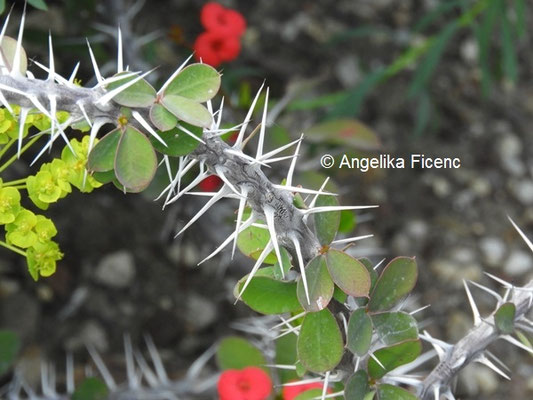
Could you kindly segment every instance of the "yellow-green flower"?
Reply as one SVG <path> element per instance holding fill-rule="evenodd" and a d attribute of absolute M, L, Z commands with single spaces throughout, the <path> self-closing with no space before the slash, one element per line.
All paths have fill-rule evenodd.
<path fill-rule="evenodd" d="M 5 187 L 0 189 L 0 224 L 5 224 L 10 223 L 14 221 L 16 216 L 19 212 L 21 207 L 20 202 L 21 197 L 18 189 L 11 187 Z"/>
<path fill-rule="evenodd" d="M 55 202 L 61 197 L 62 191 L 60 187 L 55 180 L 54 177 L 50 171 L 44 170 L 41 169 L 35 176 L 28 177 L 27 182 L 27 186 L 30 197 L 35 196 L 42 202 L 47 203 L 51 203 Z M 28 185 L 28 181 L 33 178 L 29 187 Z M 31 193 L 30 193 L 30 185 L 31 187 Z"/>
<path fill-rule="evenodd" d="M 89 175 L 88 175 L 85 167 L 87 162 L 87 158 L 89 146 L 89 135 L 83 137 L 81 142 L 75 139 L 70 140 L 71 146 L 75 153 L 74 155 L 72 151 L 68 146 L 65 146 L 60 157 L 65 163 L 69 172 L 68 179 L 69 183 L 78 188 L 82 192 L 90 192 L 95 188 L 102 186 L 102 184 Z"/>
<path fill-rule="evenodd" d="M 41 215 L 37 215 L 37 221 L 34 227 L 34 230 L 37 236 L 37 240 L 41 243 L 45 243 L 49 241 L 53 237 L 57 234 L 57 230 L 53 221 Z"/>
<path fill-rule="evenodd" d="M 29 273 L 36 282 L 40 276 L 46 277 L 51 276 L 56 270 L 56 262 L 62 259 L 63 255 L 59 249 L 59 246 L 54 241 L 49 241 L 42 243 L 38 242 L 26 251 L 26 256 Z"/>
<path fill-rule="evenodd" d="M 23 208 L 17 215 L 12 223 L 6 225 L 6 238 L 7 242 L 16 246 L 23 248 L 27 248 L 34 245 L 37 241 L 37 235 L 33 230 L 37 222 L 37 218 L 34 213 Z"/>

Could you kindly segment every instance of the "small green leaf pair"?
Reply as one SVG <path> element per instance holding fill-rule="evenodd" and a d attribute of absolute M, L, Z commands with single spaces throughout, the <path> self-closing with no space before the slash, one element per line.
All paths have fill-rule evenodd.
<path fill-rule="evenodd" d="M 344 391 L 344 398 L 347 400 L 358 400 L 375 399 L 374 394 L 377 394 L 377 400 L 415 400 L 418 398 L 406 390 L 400 387 L 388 384 L 377 384 L 375 391 L 370 388 L 368 376 L 364 370 L 359 370 L 350 377 L 347 382 Z"/>

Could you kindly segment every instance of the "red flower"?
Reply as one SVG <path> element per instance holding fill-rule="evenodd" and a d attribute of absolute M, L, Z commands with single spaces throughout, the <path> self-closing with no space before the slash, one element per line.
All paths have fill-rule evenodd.
<path fill-rule="evenodd" d="M 211 192 L 216 191 L 220 188 L 222 184 L 222 179 L 215 175 L 211 175 L 206 178 L 199 183 L 199 186 L 202 191 L 207 192 Z"/>
<path fill-rule="evenodd" d="M 214 31 L 206 31 L 198 36 L 194 44 L 195 56 L 197 60 L 201 60 L 205 63 L 215 67 L 226 61 L 230 61 L 236 58 L 239 54 L 241 46 L 238 37 L 234 36 L 224 36 L 224 35 Z"/>
<path fill-rule="evenodd" d="M 217 386 L 220 400 L 266 400 L 272 391 L 272 381 L 266 372 L 259 368 L 255 367 L 248 367 L 242 370 L 225 370 L 220 376 Z"/>
<path fill-rule="evenodd" d="M 323 389 L 323 384 L 316 382 L 318 383 L 310 383 L 292 386 L 284 386 L 282 393 L 283 397 L 283 400 L 292 400 L 300 394 L 312 389 Z M 328 388 L 327 392 L 332 393 L 331 389 Z"/>
<path fill-rule="evenodd" d="M 209 31 L 216 32 L 226 36 L 233 36 L 240 37 L 244 32 L 246 28 L 246 22 L 242 14 L 234 10 L 228 9 L 217 3 L 213 2 L 208 2 L 202 9 L 200 18 L 202 24 L 208 32 Z"/>

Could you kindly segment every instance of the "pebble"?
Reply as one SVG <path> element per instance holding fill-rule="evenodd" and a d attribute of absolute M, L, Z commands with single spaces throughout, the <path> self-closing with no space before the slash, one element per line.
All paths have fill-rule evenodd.
<path fill-rule="evenodd" d="M 335 69 L 336 75 L 343 87 L 348 88 L 355 86 L 359 82 L 361 78 L 361 73 L 359 67 L 359 63 L 358 58 L 354 55 L 347 55 L 340 59 L 335 65 Z"/>
<path fill-rule="evenodd" d="M 528 206 L 533 205 L 533 182 L 528 179 L 524 179 L 516 182 L 511 183 L 510 188 L 514 195 L 523 205 Z"/>
<path fill-rule="evenodd" d="M 185 310 L 185 317 L 187 322 L 194 332 L 205 328 L 214 322 L 217 317 L 217 313 L 216 308 L 212 301 L 206 298 L 193 293 L 191 293 L 187 298 Z"/>
<path fill-rule="evenodd" d="M 477 41 L 472 38 L 469 38 L 463 42 L 460 47 L 460 53 L 464 60 L 469 63 L 473 64 L 478 62 L 478 53 L 479 49 L 477 43 Z"/>
<path fill-rule="evenodd" d="M 530 253 L 526 252 L 522 250 L 513 250 L 509 256 L 504 266 L 505 272 L 512 276 L 520 275 L 533 270 L 533 260 Z"/>
<path fill-rule="evenodd" d="M 485 237 L 480 240 L 479 244 L 484 262 L 491 267 L 498 267 L 502 262 L 504 256 L 506 252 L 506 247 L 503 241 L 496 237 Z"/>
<path fill-rule="evenodd" d="M 442 259 L 437 259 L 431 263 L 431 270 L 441 279 L 451 284 L 455 287 L 462 287 L 462 280 L 472 280 L 477 281 L 481 278 L 482 272 L 482 268 L 475 262 L 464 263 L 441 258 Z"/>
<path fill-rule="evenodd" d="M 495 373 L 486 367 L 474 364 L 470 364 L 460 373 L 460 382 L 462 386 L 470 396 L 473 396 L 481 394 L 486 395 L 493 393 L 498 389 L 500 377 L 497 377 Z"/>
<path fill-rule="evenodd" d="M 98 282 L 107 286 L 120 289 L 130 286 L 134 279 L 136 274 L 133 256 L 129 252 L 123 251 L 119 251 L 108 255 L 102 259 L 96 269 L 95 277 Z"/>
<path fill-rule="evenodd" d="M 520 176 L 524 174 L 525 170 L 524 163 L 520 159 L 520 157 L 522 146 L 520 139 L 513 134 L 507 133 L 497 142 L 497 151 L 499 155 L 501 164 L 506 171 L 515 176 Z"/>
<path fill-rule="evenodd" d="M 89 320 L 83 323 L 77 333 L 66 340 L 65 344 L 66 350 L 73 351 L 83 348 L 87 345 L 93 346 L 98 352 L 106 352 L 109 347 L 109 342 L 105 330 L 99 322 L 95 320 Z"/>

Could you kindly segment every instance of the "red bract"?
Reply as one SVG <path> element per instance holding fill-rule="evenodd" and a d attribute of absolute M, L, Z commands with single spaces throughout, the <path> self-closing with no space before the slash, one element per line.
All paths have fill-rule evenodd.
<path fill-rule="evenodd" d="M 215 2 L 209 2 L 202 9 L 200 19 L 201 17 L 201 22 L 207 31 L 216 32 L 226 36 L 241 36 L 244 32 L 246 28 L 246 22 L 243 16 L 238 12 L 234 10 L 228 9 Z"/>
<path fill-rule="evenodd" d="M 199 183 L 199 187 L 202 191 L 207 192 L 211 192 L 216 191 L 220 188 L 222 184 L 222 179 L 215 175 L 211 175 L 203 180 Z"/>
<path fill-rule="evenodd" d="M 207 31 L 199 35 L 196 40 L 194 45 L 195 55 L 196 59 L 215 67 L 226 61 L 230 61 L 236 58 L 240 51 L 240 40 L 236 37 L 232 37 L 224 36 L 216 32 Z"/>
<path fill-rule="evenodd" d="M 300 394 L 312 389 L 323 389 L 323 384 L 316 382 L 318 383 L 310 383 L 292 386 L 285 386 L 282 392 L 283 400 L 292 400 L 296 398 Z M 328 388 L 327 392 L 332 394 L 332 391 Z"/>
<path fill-rule="evenodd" d="M 255 367 L 248 367 L 242 370 L 227 370 L 222 373 L 219 379 L 217 386 L 220 400 L 266 400 L 272 391 L 272 381 L 266 372 L 259 368 Z"/>

